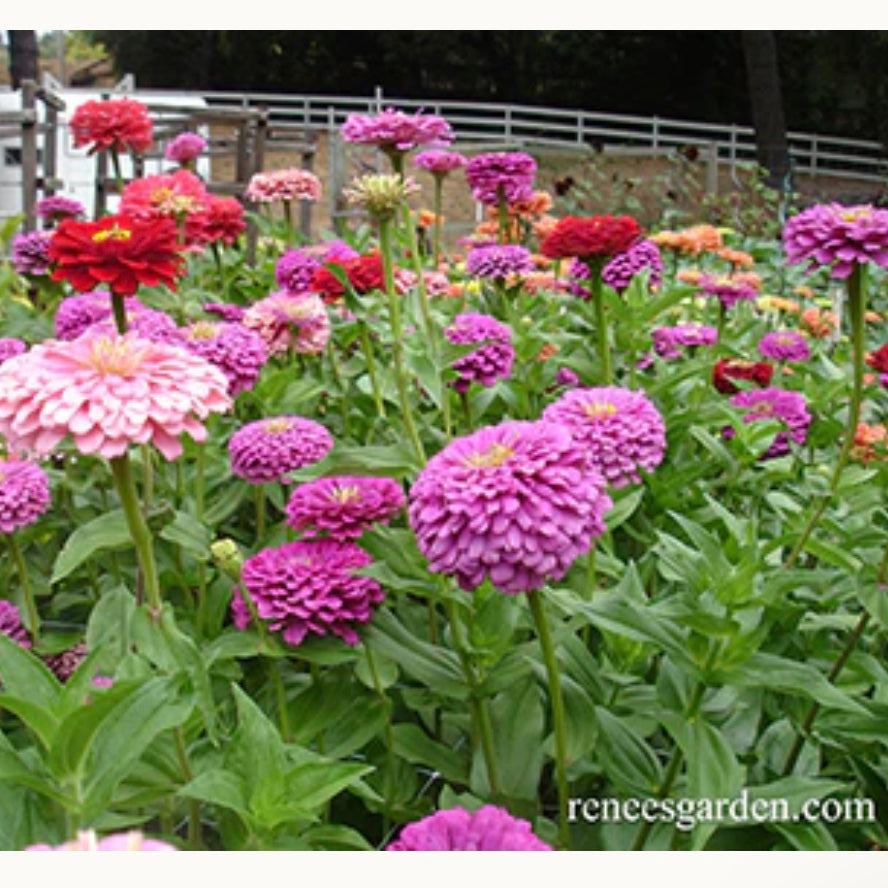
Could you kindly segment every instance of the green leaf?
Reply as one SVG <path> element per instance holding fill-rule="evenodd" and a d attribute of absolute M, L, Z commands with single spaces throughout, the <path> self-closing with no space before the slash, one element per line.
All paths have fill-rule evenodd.
<path fill-rule="evenodd" d="M 245 823 L 249 823 L 248 805 L 245 786 L 239 776 L 228 770 L 216 768 L 201 773 L 179 790 L 177 794 L 229 809 L 239 815 Z"/>
<path fill-rule="evenodd" d="M 427 767 L 439 774 L 447 781 L 463 785 L 468 782 L 469 761 L 467 757 L 431 738 L 417 724 L 399 723 L 392 727 L 393 743 L 395 753 L 408 762 Z"/>
<path fill-rule="evenodd" d="M 647 743 L 623 720 L 602 707 L 596 707 L 595 712 L 599 733 L 599 741 L 596 747 L 596 756 L 605 775 L 622 791 L 640 796 L 652 796 L 662 784 L 662 769 L 656 756 Z"/>
<path fill-rule="evenodd" d="M 644 494 L 644 488 L 639 487 L 626 494 L 614 499 L 614 505 L 611 510 L 606 513 L 605 518 L 608 531 L 612 532 L 629 519 L 636 510 L 643 498 Z"/>
<path fill-rule="evenodd" d="M 117 549 L 133 545 L 123 510 L 117 509 L 102 514 L 76 529 L 67 539 L 55 561 L 50 582 L 55 583 L 65 578 L 98 551 L 105 549 Z"/>
<path fill-rule="evenodd" d="M 192 516 L 178 510 L 173 520 L 162 528 L 159 534 L 161 538 L 177 545 L 200 560 L 205 561 L 209 559 L 209 548 L 212 541 L 212 535 L 208 527 Z"/>

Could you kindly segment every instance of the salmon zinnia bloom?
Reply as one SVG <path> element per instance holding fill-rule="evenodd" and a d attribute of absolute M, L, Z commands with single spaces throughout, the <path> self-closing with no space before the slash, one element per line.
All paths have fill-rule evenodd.
<path fill-rule="evenodd" d="M 44 456 L 69 435 L 79 452 L 112 458 L 124 455 L 131 443 L 153 443 L 168 461 L 176 458 L 182 453 L 181 435 L 186 432 L 197 442 L 207 439 L 202 420 L 212 413 L 226 412 L 231 406 L 226 376 L 206 360 L 175 345 L 145 340 L 134 334 L 86 334 L 73 341 L 46 340 L 0 366 L 0 432 L 12 451 Z"/>
<path fill-rule="evenodd" d="M 114 294 L 132 296 L 140 286 L 165 286 L 174 291 L 185 269 L 178 242 L 176 225 L 170 218 L 142 222 L 120 215 L 105 217 L 96 222 L 81 222 L 69 219 L 63 221 L 55 232 L 49 246 L 49 259 L 56 266 L 51 278 L 56 281 L 68 281 L 78 292 L 87 293 L 105 284 Z"/>

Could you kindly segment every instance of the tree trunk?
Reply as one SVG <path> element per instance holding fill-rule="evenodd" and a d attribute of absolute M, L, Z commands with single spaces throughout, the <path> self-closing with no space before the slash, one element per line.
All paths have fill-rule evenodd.
<path fill-rule="evenodd" d="M 766 181 L 769 186 L 786 191 L 790 162 L 774 31 L 741 31 L 753 125 L 755 129 L 758 161 L 766 171 Z"/>
<path fill-rule="evenodd" d="M 9 38 L 9 69 L 12 88 L 19 89 L 23 80 L 32 80 L 36 82 L 38 75 L 38 55 L 36 31 L 19 31 L 9 30 L 8 34 Z"/>

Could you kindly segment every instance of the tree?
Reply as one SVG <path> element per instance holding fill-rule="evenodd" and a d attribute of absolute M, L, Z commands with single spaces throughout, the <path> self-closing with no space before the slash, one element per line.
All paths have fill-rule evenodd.
<path fill-rule="evenodd" d="M 9 38 L 9 70 L 13 89 L 19 89 L 23 80 L 37 80 L 38 74 L 38 49 L 36 31 L 21 31 L 9 30 L 8 34 Z"/>

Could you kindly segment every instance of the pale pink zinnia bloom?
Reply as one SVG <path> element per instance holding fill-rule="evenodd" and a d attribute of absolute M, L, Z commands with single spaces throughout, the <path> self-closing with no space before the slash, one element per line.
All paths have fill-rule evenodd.
<path fill-rule="evenodd" d="M 265 342 L 270 355 L 281 355 L 292 349 L 297 354 L 321 354 L 326 346 L 330 336 L 331 326 L 327 309 L 318 293 L 296 293 L 282 289 L 253 304 L 244 314 L 241 324 L 258 332 Z"/>
<path fill-rule="evenodd" d="M 322 191 L 321 182 L 315 174 L 305 169 L 293 167 L 257 173 L 252 176 L 245 193 L 246 199 L 258 203 L 271 203 L 279 201 L 294 201 L 299 200 L 313 202 L 320 200 Z"/>
<path fill-rule="evenodd" d="M 73 341 L 46 340 L 0 366 L 0 431 L 13 452 L 44 456 L 69 435 L 80 452 L 112 458 L 123 455 L 132 443 L 153 443 L 169 461 L 182 453 L 181 434 L 188 433 L 196 442 L 206 440 L 206 430 L 201 421 L 211 414 L 227 411 L 231 406 L 226 375 L 204 359 L 172 344 L 144 340 L 134 333 L 124 334 L 88 333 Z"/>
<path fill-rule="evenodd" d="M 112 834 L 100 839 L 93 830 L 78 831 L 76 838 L 55 847 L 48 844 L 36 844 L 26 847 L 24 851 L 179 851 L 174 845 L 158 840 L 145 838 L 139 830 L 133 830 L 123 833 Z"/>

